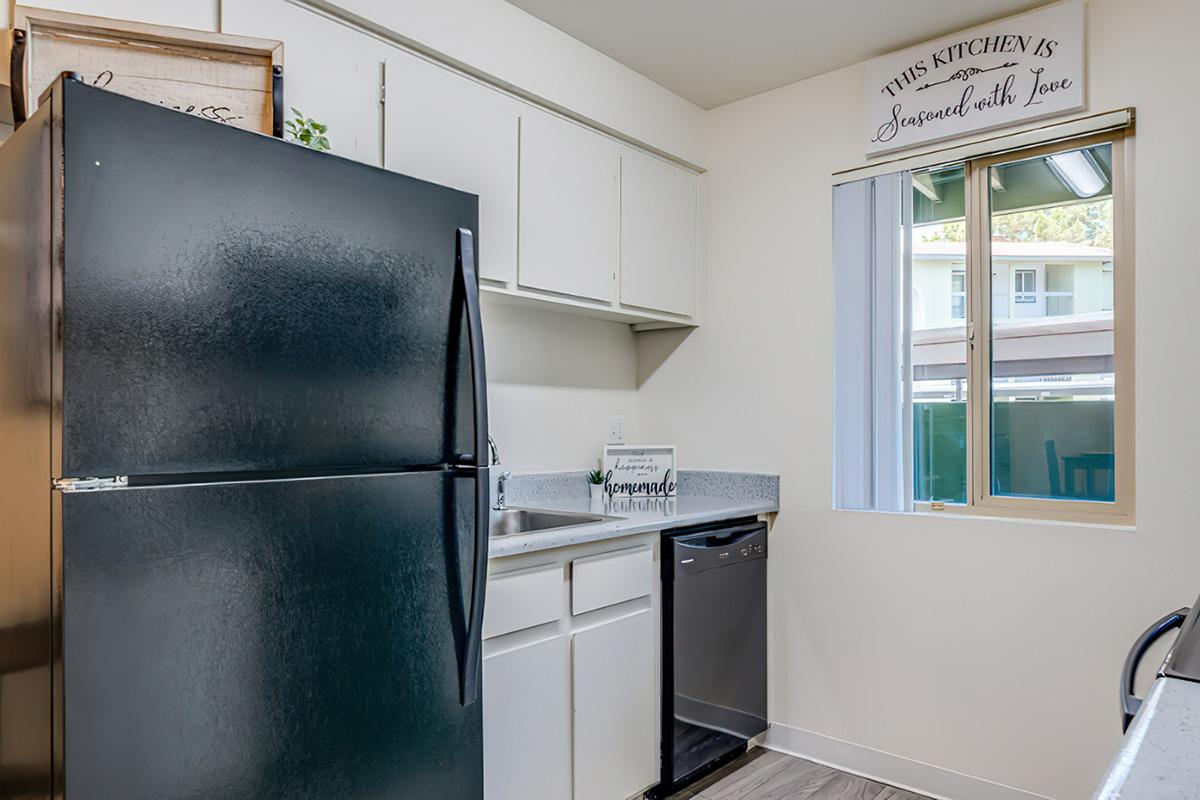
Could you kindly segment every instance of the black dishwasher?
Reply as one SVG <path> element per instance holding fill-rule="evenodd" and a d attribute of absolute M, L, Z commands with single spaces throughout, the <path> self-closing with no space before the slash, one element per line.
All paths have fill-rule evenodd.
<path fill-rule="evenodd" d="M 663 532 L 663 618 L 662 777 L 656 796 L 666 796 L 746 751 L 747 740 L 767 730 L 767 696 L 766 673 L 767 641 L 767 523 L 749 518 Z"/>

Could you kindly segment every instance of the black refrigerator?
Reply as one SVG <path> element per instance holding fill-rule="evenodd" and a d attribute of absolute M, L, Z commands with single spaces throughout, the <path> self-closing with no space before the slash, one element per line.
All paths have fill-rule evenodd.
<path fill-rule="evenodd" d="M 0 760 L 0 797 L 139 798 L 482 798 L 480 642 L 487 549 L 486 387 L 474 255 L 477 197 L 62 79 L 32 117 L 0 148 Z"/>

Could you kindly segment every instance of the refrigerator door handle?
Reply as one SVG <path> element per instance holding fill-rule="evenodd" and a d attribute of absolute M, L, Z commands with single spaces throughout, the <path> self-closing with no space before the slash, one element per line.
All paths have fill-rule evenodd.
<path fill-rule="evenodd" d="M 461 281 L 467 316 L 470 361 L 473 389 L 473 407 L 474 427 L 473 452 L 463 459 L 469 466 L 488 467 L 488 416 L 486 386 L 486 374 L 480 302 L 472 232 L 460 227 L 457 231 L 456 258 L 456 279 Z"/>
<path fill-rule="evenodd" d="M 482 629 L 486 590 L 490 512 L 490 489 L 489 470 L 481 469 L 476 472 L 474 507 L 475 515 L 471 598 L 468 621 L 460 668 L 461 693 L 460 704 L 468 707 L 479 698 Z"/>
<path fill-rule="evenodd" d="M 490 482 L 487 458 L 488 450 L 486 383 L 482 327 L 472 231 L 459 227 L 456 239 L 456 278 L 461 281 L 466 309 L 473 390 L 474 426 L 474 446 L 470 466 L 478 467 L 475 474 L 475 503 L 472 586 L 468 621 L 460 668 L 461 691 L 460 702 L 464 707 L 473 703 L 479 698 L 480 652 L 485 598 L 490 516 Z"/>
<path fill-rule="evenodd" d="M 1170 631 L 1181 626 L 1191 610 L 1185 607 L 1165 615 L 1154 623 L 1139 636 L 1128 653 L 1121 673 L 1120 698 L 1122 717 L 1122 731 L 1126 732 L 1143 701 L 1135 695 L 1135 684 L 1138 666 L 1148 650 L 1157 640 Z"/>

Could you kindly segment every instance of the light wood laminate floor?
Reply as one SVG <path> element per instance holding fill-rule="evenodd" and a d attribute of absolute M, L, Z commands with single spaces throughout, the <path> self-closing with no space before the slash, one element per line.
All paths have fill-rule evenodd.
<path fill-rule="evenodd" d="M 760 748 L 757 748 L 682 792 L 672 796 L 669 800 L 684 800 L 689 797 L 698 800 L 929 800 L 924 796 L 839 771 L 819 764 Z"/>

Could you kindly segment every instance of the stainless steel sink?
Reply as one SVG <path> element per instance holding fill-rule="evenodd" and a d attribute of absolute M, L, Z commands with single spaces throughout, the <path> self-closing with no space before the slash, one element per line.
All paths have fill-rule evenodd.
<path fill-rule="evenodd" d="M 601 515 L 511 507 L 503 510 L 492 509 L 490 519 L 490 535 L 497 536 L 543 531 L 610 520 L 618 518 Z"/>

